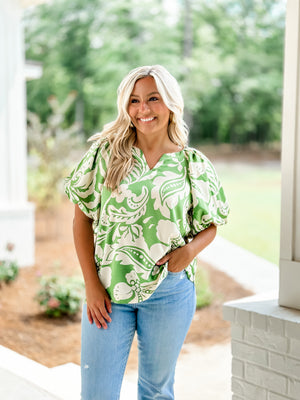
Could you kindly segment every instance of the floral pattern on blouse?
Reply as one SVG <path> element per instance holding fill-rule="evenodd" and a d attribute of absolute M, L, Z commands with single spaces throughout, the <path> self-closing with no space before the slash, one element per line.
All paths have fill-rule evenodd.
<path fill-rule="evenodd" d="M 65 189 L 67 196 L 92 220 L 95 240 L 95 262 L 99 278 L 114 303 L 135 303 L 147 300 L 167 275 L 167 263 L 161 266 L 156 265 L 157 261 L 171 251 L 186 244 L 191 238 L 212 224 L 219 225 L 226 223 L 229 208 L 221 185 L 211 162 L 198 150 L 187 147 L 176 153 L 164 153 L 154 168 L 150 169 L 142 151 L 136 147 L 132 148 L 134 166 L 131 172 L 113 192 L 104 185 L 110 154 L 109 143 L 96 141 L 90 148 L 66 180 Z M 195 259 L 185 270 L 189 279 L 194 282 L 195 272 Z"/>

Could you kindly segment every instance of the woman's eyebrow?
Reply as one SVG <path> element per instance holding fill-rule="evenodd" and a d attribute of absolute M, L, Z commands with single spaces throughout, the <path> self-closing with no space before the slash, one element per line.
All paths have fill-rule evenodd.
<path fill-rule="evenodd" d="M 149 96 L 156 94 L 157 95 L 158 94 L 159 96 L 159 92 L 152 92 L 146 95 Z M 139 96 L 133 93 L 129 96 L 132 97 L 139 97 Z"/>

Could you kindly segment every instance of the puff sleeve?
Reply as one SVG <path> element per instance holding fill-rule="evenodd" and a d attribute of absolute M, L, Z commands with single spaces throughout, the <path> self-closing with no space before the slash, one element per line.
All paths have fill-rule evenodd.
<path fill-rule="evenodd" d="M 188 172 L 191 188 L 192 199 L 191 222 L 191 234 L 195 235 L 208 227 L 212 224 L 217 225 L 222 225 L 226 223 L 229 212 L 229 207 L 222 187 L 212 163 L 199 150 L 191 149 L 187 152 L 188 164 Z"/>
<path fill-rule="evenodd" d="M 78 205 L 85 215 L 94 220 L 95 223 L 98 219 L 101 202 L 101 194 L 106 174 L 109 157 L 108 142 L 104 143 L 98 141 L 93 143 L 89 149 L 71 173 L 65 180 L 65 192 L 69 198 L 73 203 Z"/>

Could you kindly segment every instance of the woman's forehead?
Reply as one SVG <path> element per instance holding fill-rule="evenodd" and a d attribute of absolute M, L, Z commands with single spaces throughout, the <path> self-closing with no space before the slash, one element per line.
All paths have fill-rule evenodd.
<path fill-rule="evenodd" d="M 157 88 L 156 83 L 153 77 L 152 76 L 148 76 L 139 79 L 136 81 L 133 89 L 131 95 L 138 95 L 142 94 L 159 93 Z"/>

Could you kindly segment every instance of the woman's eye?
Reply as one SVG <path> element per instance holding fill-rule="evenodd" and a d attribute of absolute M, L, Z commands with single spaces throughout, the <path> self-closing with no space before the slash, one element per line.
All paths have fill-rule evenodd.
<path fill-rule="evenodd" d="M 159 100 L 158 97 L 153 96 L 154 97 L 152 97 L 148 100 L 152 101 L 156 101 Z"/>
<path fill-rule="evenodd" d="M 139 101 L 137 99 L 133 99 L 132 98 L 131 103 L 137 103 Z"/>

